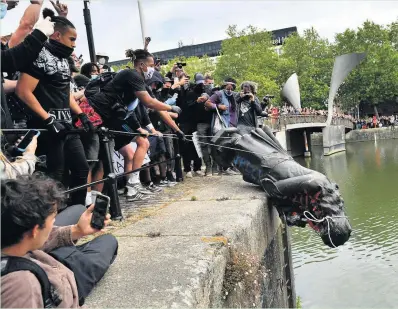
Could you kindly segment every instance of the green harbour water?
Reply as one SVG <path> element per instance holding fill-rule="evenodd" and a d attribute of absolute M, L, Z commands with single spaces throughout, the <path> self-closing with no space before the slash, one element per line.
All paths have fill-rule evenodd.
<path fill-rule="evenodd" d="M 309 228 L 292 228 L 292 253 L 295 273 L 296 293 L 301 299 L 302 308 L 398 308 L 398 140 L 381 140 L 376 142 L 367 142 L 347 144 L 346 151 L 329 157 L 323 157 L 322 148 L 315 147 L 312 151 L 312 157 L 308 159 L 302 158 L 295 159 L 302 165 L 324 173 L 338 184 L 345 202 L 346 212 L 353 228 L 353 232 L 350 239 L 344 246 L 334 249 L 324 246 L 320 238 Z"/>

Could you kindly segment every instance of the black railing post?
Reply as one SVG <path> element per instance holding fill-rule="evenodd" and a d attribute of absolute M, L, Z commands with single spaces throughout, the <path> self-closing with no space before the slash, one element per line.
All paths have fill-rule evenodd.
<path fill-rule="evenodd" d="M 88 7 L 88 4 L 89 0 L 84 0 L 84 7 L 83 11 L 85 24 L 86 28 L 88 45 L 89 49 L 90 57 L 90 61 L 94 63 L 96 63 L 96 55 L 94 41 L 92 27 L 91 16 L 90 11 Z"/>
<path fill-rule="evenodd" d="M 110 181 L 105 182 L 104 189 L 105 194 L 110 197 L 110 212 L 112 220 L 122 220 L 123 218 L 122 212 L 121 210 L 119 198 L 117 190 L 117 180 L 116 175 L 114 171 L 110 146 L 109 134 L 107 129 L 102 127 L 99 133 L 101 145 L 103 152 L 103 156 L 104 178 L 109 177 Z"/>

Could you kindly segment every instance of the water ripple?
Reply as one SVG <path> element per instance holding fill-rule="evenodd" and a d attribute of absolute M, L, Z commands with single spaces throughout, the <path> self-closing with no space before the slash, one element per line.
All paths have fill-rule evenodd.
<path fill-rule="evenodd" d="M 398 302 L 398 294 L 396 290 L 398 283 L 398 185 L 398 143 L 392 143 L 388 141 L 378 141 L 376 149 L 374 142 L 348 145 L 346 154 L 333 157 L 323 157 L 320 149 L 319 154 L 313 151 L 314 156 L 310 162 L 311 168 L 326 174 L 329 178 L 338 183 L 345 201 L 346 211 L 353 229 L 350 240 L 343 246 L 335 249 L 328 248 L 323 243 L 320 237 L 309 228 L 291 228 L 292 248 L 292 255 L 296 280 L 296 292 L 302 299 L 304 308 L 323 307 L 333 308 L 364 307 L 394 308 Z"/>

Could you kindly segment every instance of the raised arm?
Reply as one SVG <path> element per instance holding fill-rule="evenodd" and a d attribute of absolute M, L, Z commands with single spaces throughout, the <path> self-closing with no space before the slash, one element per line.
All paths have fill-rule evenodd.
<path fill-rule="evenodd" d="M 44 33 L 37 29 L 29 35 L 26 38 L 22 43 L 10 49 L 1 51 L 1 72 L 15 72 L 31 64 L 38 56 L 43 46 L 47 39 L 47 37 Z"/>
<path fill-rule="evenodd" d="M 34 26 L 37 22 L 39 20 L 41 8 L 42 8 L 43 0 L 38 0 L 34 1 L 32 0 L 31 3 L 25 11 L 21 19 L 18 27 L 16 31 L 12 35 L 7 45 L 11 48 L 14 47 L 23 42 L 28 35 L 32 32 Z"/>

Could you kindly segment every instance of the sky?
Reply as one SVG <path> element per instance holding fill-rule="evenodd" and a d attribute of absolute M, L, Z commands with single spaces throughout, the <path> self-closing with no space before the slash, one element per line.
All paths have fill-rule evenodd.
<path fill-rule="evenodd" d="M 251 25 L 268 30 L 272 30 L 296 26 L 300 34 L 304 30 L 314 26 L 321 36 L 333 40 L 335 33 L 342 32 L 347 28 L 356 29 L 367 19 L 385 25 L 398 20 L 398 0 L 384 1 L 379 0 L 375 1 L 358 0 L 352 1 L 330 1 L 326 0 L 310 1 L 267 1 L 215 1 L 205 0 L 201 1 L 187 0 L 141 0 L 144 19 L 145 36 L 150 36 L 152 40 L 149 47 L 151 52 L 177 48 L 180 40 L 186 45 L 210 42 L 226 38 L 226 30 L 229 25 L 236 24 L 239 29 Z M 135 49 L 143 47 L 137 0 L 91 0 L 90 6 L 96 52 L 107 52 L 111 61 L 125 59 L 124 53 L 126 49 L 131 48 Z M 74 23 L 78 32 L 78 37 L 76 51 L 77 55 L 83 54 L 85 61 L 89 61 L 87 39 L 83 15 L 83 0 L 60 1 L 66 3 L 69 8 L 68 18 Z M 16 29 L 24 11 L 30 2 L 26 0 L 21 0 L 17 8 L 9 11 L 6 16 L 1 22 L 1 35 L 12 33 Z M 48 0 L 44 0 L 44 7 L 53 7 Z"/>

